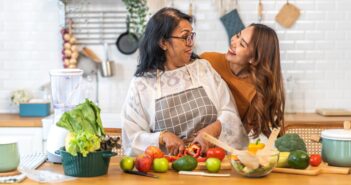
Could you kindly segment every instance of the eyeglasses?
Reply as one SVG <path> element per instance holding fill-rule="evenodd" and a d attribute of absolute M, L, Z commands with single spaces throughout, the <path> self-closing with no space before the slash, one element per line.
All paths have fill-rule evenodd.
<path fill-rule="evenodd" d="M 194 43 L 194 39 L 196 35 L 196 34 L 195 32 L 191 32 L 191 34 L 186 36 L 180 37 L 175 36 L 171 36 L 168 38 L 180 39 L 184 40 L 188 46 L 193 44 Z"/>

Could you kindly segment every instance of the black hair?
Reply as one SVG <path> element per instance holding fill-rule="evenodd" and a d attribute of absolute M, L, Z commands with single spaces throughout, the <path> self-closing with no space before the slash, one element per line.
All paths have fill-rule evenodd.
<path fill-rule="evenodd" d="M 166 8 L 161 9 L 151 17 L 146 26 L 146 29 L 139 46 L 139 50 L 140 54 L 136 71 L 134 75 L 138 77 L 144 76 L 144 73 L 154 71 L 158 69 L 162 71 L 166 71 L 164 65 L 166 61 L 165 51 L 161 48 L 159 44 L 162 39 L 170 39 L 171 35 L 181 20 L 186 20 L 191 23 L 193 21 L 193 17 L 184 13 L 179 10 L 172 8 Z"/>

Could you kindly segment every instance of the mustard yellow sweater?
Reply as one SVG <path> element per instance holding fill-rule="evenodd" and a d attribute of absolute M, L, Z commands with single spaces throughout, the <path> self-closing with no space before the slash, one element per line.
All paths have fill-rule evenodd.
<path fill-rule="evenodd" d="M 239 78 L 233 74 L 227 61 L 225 58 L 225 54 L 221 53 L 211 52 L 205 52 L 200 55 L 200 58 L 208 60 L 212 66 L 220 75 L 227 84 L 231 91 L 234 97 L 237 108 L 241 118 L 242 119 L 244 118 L 250 105 L 252 100 L 254 97 L 256 93 L 255 87 L 254 86 L 249 78 Z"/>

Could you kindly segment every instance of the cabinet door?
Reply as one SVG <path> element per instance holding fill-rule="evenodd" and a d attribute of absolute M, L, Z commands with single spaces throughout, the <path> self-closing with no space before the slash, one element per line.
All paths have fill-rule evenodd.
<path fill-rule="evenodd" d="M 0 140 L 5 139 L 12 139 L 17 141 L 20 155 L 26 155 L 34 153 L 43 152 L 42 132 L 42 128 L 36 128 L 30 127 L 32 128 L 16 127 L 0 127 Z"/>

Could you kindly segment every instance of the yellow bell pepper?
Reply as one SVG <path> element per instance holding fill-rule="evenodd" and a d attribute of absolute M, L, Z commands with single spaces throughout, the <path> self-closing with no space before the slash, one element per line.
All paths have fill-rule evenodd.
<path fill-rule="evenodd" d="M 248 146 L 248 151 L 254 154 L 256 154 L 257 151 L 262 149 L 266 146 L 265 145 L 264 143 L 260 143 L 260 139 L 259 139 L 254 143 L 250 143 Z"/>

